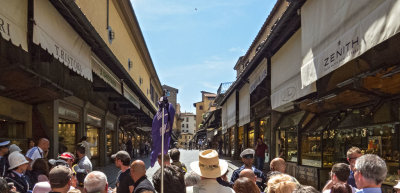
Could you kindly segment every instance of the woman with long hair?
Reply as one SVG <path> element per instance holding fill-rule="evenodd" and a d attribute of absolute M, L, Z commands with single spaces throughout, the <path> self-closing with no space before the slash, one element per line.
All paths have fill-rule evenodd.
<path fill-rule="evenodd" d="M 32 169 L 31 171 L 27 172 L 27 176 L 29 177 L 31 185 L 32 188 L 36 183 L 45 181 L 49 181 L 48 177 L 49 175 L 49 166 L 46 160 L 42 158 L 38 158 L 40 159 L 36 159 L 33 164 Z"/>
<path fill-rule="evenodd" d="M 258 187 L 255 183 L 255 182 L 250 179 L 246 177 L 240 177 L 242 178 L 238 178 L 235 182 L 233 188 L 236 193 L 260 193 L 260 189 Z"/>

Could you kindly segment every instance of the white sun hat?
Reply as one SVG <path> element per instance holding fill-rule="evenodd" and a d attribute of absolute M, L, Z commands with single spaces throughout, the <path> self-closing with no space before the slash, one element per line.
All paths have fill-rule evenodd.
<path fill-rule="evenodd" d="M 8 160 L 10 165 L 9 170 L 11 170 L 17 167 L 26 163 L 30 163 L 26 160 L 25 156 L 20 153 L 21 152 L 15 151 L 17 152 L 14 152 L 10 154 L 9 155 Z"/>

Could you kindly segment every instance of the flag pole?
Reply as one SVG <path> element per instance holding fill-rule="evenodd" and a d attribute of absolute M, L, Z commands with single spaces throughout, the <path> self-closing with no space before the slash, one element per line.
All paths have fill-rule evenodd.
<path fill-rule="evenodd" d="M 165 106 L 164 99 L 163 97 L 162 104 L 162 128 L 161 126 L 162 133 L 161 131 L 162 135 L 161 138 L 162 138 L 161 143 L 161 193 L 164 193 L 164 139 L 165 129 L 164 124 L 165 126 L 164 119 L 165 114 L 164 112 Z"/>

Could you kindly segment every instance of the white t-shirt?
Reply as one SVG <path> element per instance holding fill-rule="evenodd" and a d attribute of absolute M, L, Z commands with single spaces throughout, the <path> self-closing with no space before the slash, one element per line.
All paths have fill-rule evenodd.
<path fill-rule="evenodd" d="M 85 154 L 90 160 L 91 158 L 91 154 L 90 149 L 91 147 L 95 147 L 97 146 L 95 142 L 95 144 L 92 144 L 86 141 L 82 141 L 81 143 L 85 148 Z"/>

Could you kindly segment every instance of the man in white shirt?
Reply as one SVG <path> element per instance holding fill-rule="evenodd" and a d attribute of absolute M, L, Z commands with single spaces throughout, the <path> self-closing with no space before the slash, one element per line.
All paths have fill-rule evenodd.
<path fill-rule="evenodd" d="M 45 155 L 49 148 L 49 140 L 45 138 L 41 138 L 38 143 L 38 145 L 28 150 L 25 156 L 26 156 L 31 163 L 32 164 L 34 160 L 38 159 L 39 158 L 45 158 Z"/>
<path fill-rule="evenodd" d="M 78 165 L 80 169 L 85 169 L 87 173 L 90 173 L 92 170 L 92 164 L 89 158 L 86 156 L 85 151 L 86 151 L 84 146 L 81 144 L 79 144 L 76 149 L 76 153 L 78 157 L 79 161 L 78 160 Z"/>
<path fill-rule="evenodd" d="M 234 193 L 235 191 L 228 187 L 220 185 L 217 181 L 216 178 L 220 177 L 225 174 L 228 168 L 228 163 L 224 160 L 220 160 L 216 151 L 211 149 L 209 149 L 199 153 L 199 161 L 192 162 L 190 165 L 191 169 L 196 173 L 202 177 L 199 183 L 193 186 L 186 187 L 186 192 L 189 193 Z"/>

